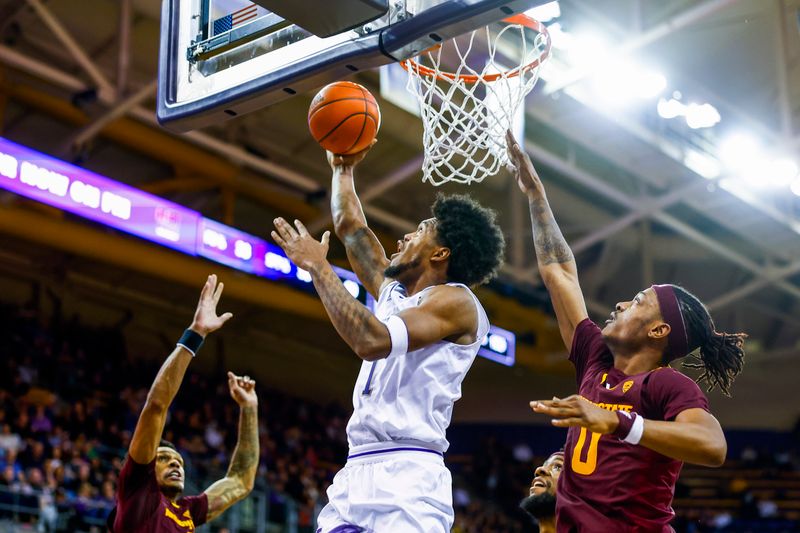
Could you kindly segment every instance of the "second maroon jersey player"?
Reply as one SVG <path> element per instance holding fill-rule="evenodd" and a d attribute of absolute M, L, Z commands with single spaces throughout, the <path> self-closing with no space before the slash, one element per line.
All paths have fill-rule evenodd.
<path fill-rule="evenodd" d="M 724 461 L 728 446 L 718 421 L 709 413 L 707 401 L 697 384 L 668 366 L 669 362 L 697 351 L 695 367 L 703 369 L 700 378 L 727 394 L 734 378 L 742 370 L 744 334 L 717 333 L 707 309 L 694 295 L 676 285 L 655 285 L 637 293 L 632 300 L 618 303 L 602 330 L 589 320 L 579 282 L 575 259 L 554 218 L 541 181 L 526 153 L 509 132 L 507 138 L 510 158 L 520 188 L 528 196 L 538 268 L 542 279 L 548 289 L 562 336 L 576 370 L 579 393 L 567 398 L 530 402 L 534 411 L 551 416 L 553 425 L 569 428 L 565 454 L 565 468 L 558 481 L 557 532 L 669 532 L 672 516 L 671 501 L 682 462 L 719 467 Z"/>

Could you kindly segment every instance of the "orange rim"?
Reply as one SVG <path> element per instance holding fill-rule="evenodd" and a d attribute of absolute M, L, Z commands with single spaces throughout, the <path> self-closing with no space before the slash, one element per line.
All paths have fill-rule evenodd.
<path fill-rule="evenodd" d="M 492 82 L 502 77 L 515 77 L 538 67 L 548 58 L 551 50 L 551 41 L 549 33 L 545 25 L 538 21 L 524 14 L 518 14 L 502 19 L 505 23 L 523 26 L 545 36 L 546 42 L 545 50 L 538 57 L 528 64 L 516 68 L 505 73 L 498 73 L 481 76 L 469 74 L 457 74 L 449 72 L 438 72 L 421 64 L 412 58 L 400 62 L 401 67 L 407 70 L 412 70 L 419 75 L 452 81 L 459 79 L 467 83 L 476 83 L 481 80 L 488 82 Z"/>

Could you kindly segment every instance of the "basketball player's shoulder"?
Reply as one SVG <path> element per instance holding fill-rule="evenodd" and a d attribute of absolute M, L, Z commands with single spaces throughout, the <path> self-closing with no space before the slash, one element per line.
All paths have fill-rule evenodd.
<path fill-rule="evenodd" d="M 693 379 L 676 369 L 669 366 L 663 366 L 652 371 L 648 377 L 648 381 L 653 385 L 664 387 L 673 387 L 688 388 L 692 389 L 699 388 L 697 384 Z"/>
<path fill-rule="evenodd" d="M 447 321 L 460 323 L 469 328 L 474 327 L 474 323 L 478 316 L 474 298 L 469 288 L 462 285 L 437 285 L 427 289 L 419 302 L 420 307 L 425 309 L 433 315 L 443 318 L 447 317 Z"/>
<path fill-rule="evenodd" d="M 473 300 L 473 294 L 469 288 L 460 284 L 442 284 L 434 286 L 427 290 L 422 301 L 427 304 L 436 303 L 437 307 L 452 308 L 451 310 L 455 310 L 466 304 L 471 304 Z"/>

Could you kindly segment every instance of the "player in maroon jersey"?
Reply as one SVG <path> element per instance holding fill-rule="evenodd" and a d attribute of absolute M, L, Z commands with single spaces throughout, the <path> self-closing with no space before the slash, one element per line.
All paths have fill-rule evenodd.
<path fill-rule="evenodd" d="M 223 284 L 213 274 L 207 280 L 202 290 L 193 321 L 159 371 L 151 388 L 137 424 L 124 465 L 119 476 L 117 495 L 117 506 L 108 520 L 109 528 L 113 533 L 182 533 L 194 531 L 196 527 L 216 517 L 233 504 L 247 496 L 252 489 L 258 464 L 259 452 L 257 424 L 257 398 L 254 388 L 256 383 L 247 376 L 239 377 L 228 371 L 228 383 L 231 396 L 240 407 L 239 436 L 226 477 L 214 483 L 199 496 L 180 497 L 184 487 L 184 472 L 183 459 L 173 445 L 161 439 L 169 407 L 178 391 L 188 365 L 196 354 L 205 336 L 221 327 L 233 315 L 229 312 L 217 317 L 216 307 L 223 290 Z"/>
<path fill-rule="evenodd" d="M 575 260 L 555 221 L 542 184 L 530 160 L 509 131 L 507 137 L 509 153 L 519 186 L 528 195 L 538 265 L 542 280 L 549 291 L 562 336 L 576 370 L 579 394 L 567 398 L 530 402 L 534 411 L 551 416 L 553 425 L 568 428 L 565 466 L 558 485 L 557 532 L 669 532 L 674 513 L 671 507 L 675 484 L 683 462 L 718 467 L 724 462 L 728 444 L 717 420 L 709 413 L 707 399 L 696 383 L 667 364 L 700 348 L 693 366 L 704 369 L 700 379 L 726 393 L 743 366 L 743 334 L 718 333 L 705 306 L 687 290 L 673 285 L 656 285 L 637 293 L 632 301 L 618 303 L 602 330 L 589 319 L 579 284 Z"/>
<path fill-rule="evenodd" d="M 529 495 L 520 502 L 520 507 L 535 520 L 538 526 L 538 533 L 556 533 L 556 521 L 557 483 L 564 466 L 564 451 L 559 451 L 554 453 L 540 466 L 536 470 L 529 491 Z"/>

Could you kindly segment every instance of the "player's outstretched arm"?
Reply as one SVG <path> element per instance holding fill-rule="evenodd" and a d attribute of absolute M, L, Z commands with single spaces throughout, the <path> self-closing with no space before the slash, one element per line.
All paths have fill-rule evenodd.
<path fill-rule="evenodd" d="M 208 521 L 214 519 L 235 503 L 243 499 L 252 491 L 259 461 L 258 423 L 257 418 L 258 403 L 255 388 L 255 382 L 247 376 L 239 377 L 228 371 L 228 383 L 231 396 L 240 407 L 238 440 L 226 476 L 213 484 L 205 490 L 208 500 Z"/>
<path fill-rule="evenodd" d="M 717 467 L 723 465 L 727 451 L 727 443 L 723 432 L 716 418 L 702 408 L 688 408 L 679 413 L 673 421 L 662 421 L 643 419 L 640 432 L 636 437 L 636 444 L 646 447 L 670 458 L 698 465 Z M 577 395 L 573 395 L 564 399 L 542 400 L 530 403 L 534 412 L 551 416 L 553 425 L 559 427 L 584 427 L 597 434 L 615 434 L 619 431 L 620 418 L 616 412 L 607 410 L 597 406 Z"/>
<path fill-rule="evenodd" d="M 389 262 L 384 249 L 375 235 L 369 228 L 362 207 L 355 190 L 354 179 L 354 168 L 365 157 L 369 147 L 361 152 L 351 155 L 338 155 L 328 152 L 327 157 L 333 173 L 332 182 L 331 210 L 336 234 L 343 243 L 351 266 L 368 291 L 377 299 L 385 277 L 383 273 Z"/>
<path fill-rule="evenodd" d="M 369 361 L 383 358 L 389 355 L 393 348 L 391 335 L 387 326 L 349 293 L 326 259 L 328 247 L 329 233 L 325 232 L 320 242 L 309 235 L 302 223 L 295 221 L 295 227 L 278 217 L 272 236 L 293 262 L 310 273 L 316 289 L 329 316 L 338 333 L 360 358 Z M 477 310 L 465 313 L 465 309 L 475 309 L 471 296 L 464 290 L 457 287 L 444 286 L 433 288 L 418 308 L 405 311 L 399 314 L 407 331 L 407 351 L 415 350 L 441 340 L 458 337 L 476 331 Z"/>
<path fill-rule="evenodd" d="M 578 324 L 589 316 L 579 283 L 576 263 L 572 252 L 562 234 L 548 202 L 543 185 L 529 157 L 516 140 L 511 132 L 507 131 L 506 137 L 511 165 L 520 189 L 528 198 L 531 218 L 533 237 L 539 272 L 551 298 L 558 322 L 561 335 L 567 348 L 571 348 L 573 335 Z"/>
<path fill-rule="evenodd" d="M 168 410 L 179 388 L 187 368 L 194 354 L 183 346 L 178 345 L 161 367 L 150 389 L 131 441 L 129 455 L 137 464 L 148 464 L 155 458 L 158 445 L 162 435 Z M 192 324 L 189 329 L 203 338 L 220 327 L 233 316 L 230 312 L 217 317 L 216 308 L 224 287 L 223 282 L 217 283 L 217 275 L 210 275 L 203 286 Z"/>

